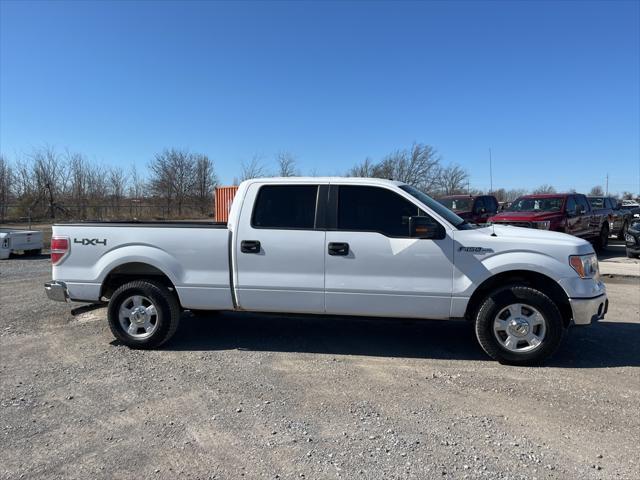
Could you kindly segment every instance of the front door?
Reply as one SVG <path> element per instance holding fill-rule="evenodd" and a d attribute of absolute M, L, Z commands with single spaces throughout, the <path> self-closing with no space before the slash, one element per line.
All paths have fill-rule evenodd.
<path fill-rule="evenodd" d="M 583 222 L 583 215 L 578 215 L 577 210 L 577 203 L 574 196 L 570 194 L 566 200 L 565 210 L 566 216 L 566 233 L 578 236 L 582 234 L 584 229 Z"/>
<path fill-rule="evenodd" d="M 378 186 L 332 185 L 330 208 L 337 207 L 334 229 L 327 230 L 325 252 L 325 300 L 327 313 L 398 317 L 437 318 L 448 318 L 450 314 L 453 266 L 453 240 L 448 229 L 443 240 L 434 240 L 410 238 L 408 220 L 412 216 L 427 216 L 411 199 L 411 195 L 402 196 L 393 190 Z"/>
<path fill-rule="evenodd" d="M 305 183 L 281 185 L 259 184 L 249 185 L 244 201 L 244 205 L 254 205 L 253 209 L 242 208 L 238 231 L 234 232 L 235 278 L 235 288 L 238 305 L 242 309 L 257 311 L 314 313 L 324 313 L 324 266 L 325 230 L 316 228 L 316 209 L 321 190 L 325 194 L 320 203 L 324 207 L 328 187 Z"/>

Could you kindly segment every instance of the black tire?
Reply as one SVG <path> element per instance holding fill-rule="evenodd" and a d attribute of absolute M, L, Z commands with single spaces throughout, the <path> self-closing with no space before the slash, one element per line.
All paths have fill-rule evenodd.
<path fill-rule="evenodd" d="M 626 256 L 629 258 L 639 258 L 640 256 L 640 255 L 632 253 L 631 250 L 627 249 L 626 250 Z"/>
<path fill-rule="evenodd" d="M 596 251 L 601 252 L 607 247 L 609 238 L 609 228 L 606 223 L 602 225 L 599 236 L 595 240 L 594 247 Z"/>
<path fill-rule="evenodd" d="M 620 240 L 624 240 L 625 238 L 625 234 L 627 233 L 628 227 L 628 222 L 625 220 L 621 229 L 617 237 L 619 241 Z"/>
<path fill-rule="evenodd" d="M 150 349 L 159 347 L 170 339 L 178 328 L 181 312 L 178 301 L 174 293 L 161 283 L 149 280 L 136 280 L 123 285 L 116 290 L 110 299 L 108 307 L 108 318 L 109 326 L 114 336 L 124 344 L 135 349 Z M 155 307 L 155 315 L 151 318 L 155 320 L 152 331 L 149 335 L 143 338 L 132 336 L 122 325 L 119 317 L 120 309 L 126 301 L 130 300 L 134 296 L 141 296 Z M 126 320 L 131 325 L 134 320 Z"/>
<path fill-rule="evenodd" d="M 475 323 L 476 336 L 483 350 L 491 357 L 501 363 L 515 365 L 538 365 L 553 355 L 562 341 L 566 328 L 561 314 L 557 306 L 547 295 L 540 291 L 524 285 L 509 285 L 496 290 L 488 295 L 481 305 L 476 316 Z M 500 312 L 512 304 L 522 304 L 526 307 L 532 307 L 538 311 L 544 320 L 545 333 L 542 340 L 538 346 L 529 351 L 516 352 L 508 349 L 498 341 L 498 333 L 494 332 L 494 323 Z"/>

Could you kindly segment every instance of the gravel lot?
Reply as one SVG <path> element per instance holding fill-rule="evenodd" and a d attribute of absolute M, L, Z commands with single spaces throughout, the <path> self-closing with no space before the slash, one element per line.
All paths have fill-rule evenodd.
<path fill-rule="evenodd" d="M 476 343 L 469 325 L 459 322 L 284 317 L 271 315 L 223 314 L 198 319 L 186 315 L 176 337 L 161 351 L 133 351 L 115 343 L 108 329 L 104 309 L 48 302 L 41 286 L 50 277 L 48 258 L 0 261 L 0 478 L 370 478 L 540 478 L 640 478 L 640 416 L 640 278 L 607 278 L 611 305 L 607 320 L 589 328 L 573 328 L 555 358 L 544 368 L 505 367 L 487 359 Z"/>

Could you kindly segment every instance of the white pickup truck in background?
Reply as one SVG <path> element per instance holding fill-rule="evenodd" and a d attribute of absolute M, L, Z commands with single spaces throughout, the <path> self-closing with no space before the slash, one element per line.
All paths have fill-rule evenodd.
<path fill-rule="evenodd" d="M 13 253 L 36 254 L 40 254 L 43 248 L 43 235 L 42 231 L 34 230 L 7 228 L 0 228 L 0 259 L 8 259 Z"/>
<path fill-rule="evenodd" d="M 108 302 L 108 321 L 114 336 L 133 348 L 154 348 L 166 342 L 177 328 L 182 310 L 224 310 L 436 319 L 466 319 L 473 322 L 480 346 L 492 357 L 504 363 L 533 364 L 548 358 L 558 347 L 569 324 L 588 324 L 604 317 L 608 307 L 605 285 L 599 279 L 597 257 L 588 241 L 560 233 L 497 225 L 481 228 L 469 224 L 420 191 L 408 185 L 386 179 L 332 178 L 278 178 L 249 180 L 241 183 L 231 209 L 228 224 L 202 223 L 92 223 L 58 224 L 53 227 L 52 250 L 53 280 L 44 286 L 49 297 L 59 301 Z"/>

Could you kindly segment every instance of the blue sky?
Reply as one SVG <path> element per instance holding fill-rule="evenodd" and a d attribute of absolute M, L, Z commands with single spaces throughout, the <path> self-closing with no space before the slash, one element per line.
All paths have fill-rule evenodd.
<path fill-rule="evenodd" d="M 208 154 L 215 162 L 220 179 L 227 184 L 239 173 L 240 163 L 258 153 L 267 165 L 283 149 L 296 155 L 302 173 L 339 174 L 368 156 L 376 160 L 415 141 L 435 145 L 446 162 L 459 163 L 471 172 L 471 186 L 488 188 L 488 147 L 493 148 L 494 186 L 531 188 L 543 183 L 586 190 L 610 176 L 610 191 L 640 191 L 640 2 L 343 2 L 108 2 L 18 2 L 0 1 L 0 150 L 11 160 L 43 144 L 80 151 L 98 163 L 145 166 L 154 153 L 166 147 L 181 147 Z"/>

